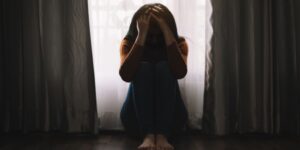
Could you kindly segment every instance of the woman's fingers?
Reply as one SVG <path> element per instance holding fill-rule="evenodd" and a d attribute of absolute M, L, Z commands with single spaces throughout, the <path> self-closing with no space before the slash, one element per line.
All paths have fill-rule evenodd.
<path fill-rule="evenodd" d="M 144 22 L 148 20 L 148 16 L 150 15 L 144 15 L 146 14 L 142 15 L 137 19 L 139 22 Z"/>
<path fill-rule="evenodd" d="M 149 8 L 144 12 L 145 13 L 141 15 L 140 18 L 144 21 L 148 21 L 150 16 L 151 10 L 151 8 Z"/>
<path fill-rule="evenodd" d="M 156 5 L 152 8 L 154 8 L 162 12 L 164 11 L 160 6 Z"/>
<path fill-rule="evenodd" d="M 152 10 L 162 15 L 162 14 L 166 13 L 165 12 L 162 8 L 158 6 L 154 6 L 153 8 L 152 6 Z"/>
<path fill-rule="evenodd" d="M 153 8 L 153 10 L 157 16 L 159 16 L 163 18 L 165 18 L 166 17 L 168 13 L 166 11 L 161 8 Z"/>
<path fill-rule="evenodd" d="M 146 15 L 145 14 L 141 16 L 142 20 L 144 21 L 146 17 Z"/>
<path fill-rule="evenodd" d="M 156 5 L 151 8 L 155 8 L 161 10 L 163 9 L 159 6 L 157 5 Z"/>
<path fill-rule="evenodd" d="M 162 20 L 161 17 L 154 13 L 151 14 L 151 15 L 155 20 L 160 21 Z"/>
<path fill-rule="evenodd" d="M 151 8 L 148 8 L 145 12 L 146 15 L 150 15 L 149 14 L 151 10 Z"/>
<path fill-rule="evenodd" d="M 160 15 L 161 13 L 162 12 L 157 9 L 153 8 L 152 7 L 152 12 L 155 14 Z"/>
<path fill-rule="evenodd" d="M 146 21 L 149 22 L 152 14 L 150 11 L 150 14 L 147 15 Z"/>
<path fill-rule="evenodd" d="M 152 18 L 153 16 L 154 20 L 158 23 L 161 28 L 164 27 L 164 21 L 161 17 L 156 15 L 157 14 L 152 13 L 151 16 Z"/>

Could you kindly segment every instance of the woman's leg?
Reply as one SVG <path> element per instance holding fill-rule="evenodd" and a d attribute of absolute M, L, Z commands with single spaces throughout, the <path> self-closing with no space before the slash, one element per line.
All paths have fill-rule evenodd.
<path fill-rule="evenodd" d="M 176 98 L 175 111 L 173 120 L 173 124 L 171 134 L 175 135 L 179 135 L 180 134 L 184 131 L 185 127 L 187 127 L 188 116 L 188 112 L 184 103 L 181 97 L 179 86 L 177 81 L 176 86 L 177 91 Z"/>
<path fill-rule="evenodd" d="M 187 112 L 181 97 L 177 80 L 172 74 L 168 64 L 167 61 L 161 61 L 156 64 L 156 71 L 155 75 L 156 83 L 155 81 L 156 95 L 155 107 L 156 109 L 156 132 L 164 135 L 168 138 L 172 136 L 177 130 L 181 130 L 184 126 L 187 120 Z"/>
<path fill-rule="evenodd" d="M 138 70 L 137 71 L 133 80 L 130 84 L 129 91 L 121 112 L 121 118 L 125 128 L 127 127 L 139 132 L 139 136 L 142 137 L 149 133 L 154 133 L 154 68 L 154 64 L 147 62 L 141 62 Z"/>
<path fill-rule="evenodd" d="M 134 96 L 133 95 L 133 87 L 131 83 L 130 82 L 126 98 L 122 106 L 120 113 L 120 118 L 126 133 L 131 136 L 135 138 L 141 138 L 139 137 L 140 135 L 139 130 L 136 129 L 139 129 L 139 126 L 133 101 Z"/>

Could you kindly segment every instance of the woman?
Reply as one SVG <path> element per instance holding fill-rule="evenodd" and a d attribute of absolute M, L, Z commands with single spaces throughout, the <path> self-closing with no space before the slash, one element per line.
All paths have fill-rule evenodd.
<path fill-rule="evenodd" d="M 143 139 L 142 143 L 137 149 L 162 150 L 170 150 L 175 148 L 169 143 L 170 138 L 184 129 L 188 120 L 187 111 L 181 97 L 177 80 L 185 77 L 187 70 L 187 61 L 188 49 L 187 44 L 184 38 L 178 36 L 176 25 L 174 18 L 170 11 L 162 4 L 156 3 L 142 6 L 134 15 L 131 22 L 128 33 L 122 41 L 120 49 L 121 63 L 119 73 L 123 80 L 130 83 L 127 96 L 120 113 L 120 118 L 125 129 L 129 134 Z"/>

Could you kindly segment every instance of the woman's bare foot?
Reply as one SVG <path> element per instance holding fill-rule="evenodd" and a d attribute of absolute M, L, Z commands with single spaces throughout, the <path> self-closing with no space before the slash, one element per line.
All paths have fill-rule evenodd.
<path fill-rule="evenodd" d="M 155 139 L 154 134 L 147 134 L 144 138 L 144 139 L 143 143 L 139 146 L 138 145 L 138 150 L 156 150 L 155 147 Z"/>
<path fill-rule="evenodd" d="M 174 150 L 174 147 L 170 144 L 165 136 L 161 134 L 157 134 L 156 137 L 156 150 Z"/>

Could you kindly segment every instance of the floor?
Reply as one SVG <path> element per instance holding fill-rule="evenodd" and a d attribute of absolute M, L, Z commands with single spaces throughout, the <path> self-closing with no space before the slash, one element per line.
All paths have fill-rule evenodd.
<path fill-rule="evenodd" d="M 138 145 L 141 141 L 128 136 L 121 132 L 102 132 L 95 136 L 78 134 L 61 134 L 57 133 L 45 134 L 41 133 L 21 134 L 4 134 L 0 135 L 1 140 L 0 143 L 0 150 L 135 150 Z M 203 135 L 199 133 L 187 133 L 172 141 L 174 142 L 175 150 L 300 150 L 300 137 L 275 137 L 263 135 L 255 135 L 233 136 L 220 137 Z"/>

